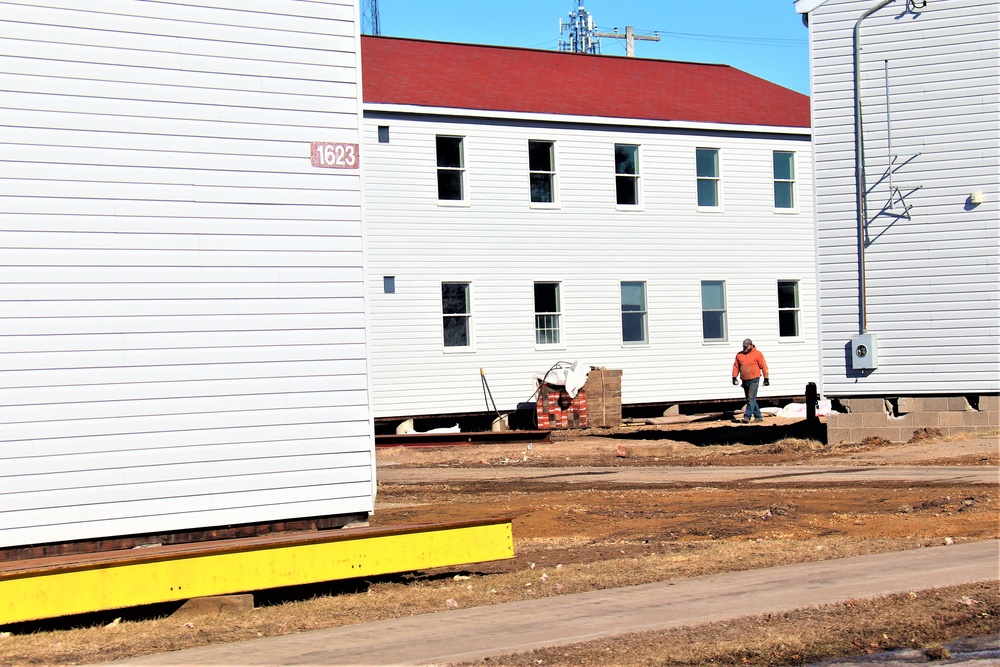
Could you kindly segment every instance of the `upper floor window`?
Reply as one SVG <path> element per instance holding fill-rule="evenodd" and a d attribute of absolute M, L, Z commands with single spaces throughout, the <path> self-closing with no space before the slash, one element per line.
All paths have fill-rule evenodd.
<path fill-rule="evenodd" d="M 628 282 L 622 281 L 621 286 L 622 336 L 623 343 L 648 343 L 647 309 L 646 298 L 646 282 Z"/>
<path fill-rule="evenodd" d="M 436 136 L 436 145 L 438 194 L 438 199 L 448 201 L 460 201 L 464 199 L 464 164 L 463 137 Z"/>
<path fill-rule="evenodd" d="M 709 148 L 696 148 L 697 197 L 697 203 L 699 207 L 720 207 L 720 184 L 719 149 Z"/>
<path fill-rule="evenodd" d="M 773 151 L 774 205 L 775 209 L 795 209 L 795 182 L 794 153 L 783 151 Z"/>
<path fill-rule="evenodd" d="M 537 345 L 555 345 L 561 343 L 561 320 L 560 284 L 551 282 L 535 282 L 534 287 L 535 331 Z"/>
<path fill-rule="evenodd" d="M 701 285 L 702 295 L 703 337 L 704 341 L 727 341 L 727 327 L 725 281 L 702 281 Z"/>
<path fill-rule="evenodd" d="M 528 146 L 530 197 L 530 202 L 535 203 L 555 203 L 555 176 L 554 143 L 550 141 L 529 141 Z"/>
<path fill-rule="evenodd" d="M 443 342 L 445 347 L 471 347 L 471 310 L 470 283 L 442 283 Z"/>
<path fill-rule="evenodd" d="M 635 206 L 639 205 L 639 181 L 638 146 L 634 145 L 614 144 L 615 157 L 616 189 L 616 200 L 618 205 Z"/>
<path fill-rule="evenodd" d="M 799 281 L 778 281 L 777 285 L 778 295 L 778 320 L 780 337 L 798 337 L 800 333 Z"/>

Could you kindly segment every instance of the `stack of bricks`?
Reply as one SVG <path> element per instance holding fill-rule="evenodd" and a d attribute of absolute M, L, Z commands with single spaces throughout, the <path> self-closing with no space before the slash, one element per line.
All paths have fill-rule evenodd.
<path fill-rule="evenodd" d="M 588 398 L 588 427 L 619 427 L 622 422 L 622 404 L 621 400 L 622 378 L 622 371 L 603 368 L 591 368 L 584 389 Z"/>
<path fill-rule="evenodd" d="M 537 413 L 537 425 L 539 429 L 556 429 L 583 428 L 587 427 L 587 394 L 586 389 L 582 389 L 572 399 L 563 387 L 546 384 L 542 384 L 539 389 L 536 407 Z"/>

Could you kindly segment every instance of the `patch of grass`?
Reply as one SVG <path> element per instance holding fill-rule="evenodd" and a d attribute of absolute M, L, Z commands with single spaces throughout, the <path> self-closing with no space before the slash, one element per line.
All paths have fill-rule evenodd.
<path fill-rule="evenodd" d="M 963 638 L 997 634 L 1000 630 L 1000 595 L 995 581 L 888 596 L 867 600 L 855 600 L 787 613 L 762 615 L 667 631 L 641 633 L 465 663 L 461 665 L 491 665 L 497 667 L 535 667 L 539 665 L 584 667 L 611 665 L 626 667 L 654 665 L 689 666 L 787 666 L 906 648 L 931 649 L 941 643 Z"/>

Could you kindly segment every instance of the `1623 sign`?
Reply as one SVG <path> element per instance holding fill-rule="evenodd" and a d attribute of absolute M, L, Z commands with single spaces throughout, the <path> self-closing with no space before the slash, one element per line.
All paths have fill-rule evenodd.
<path fill-rule="evenodd" d="M 311 157 L 311 163 L 313 167 L 340 169 L 358 169 L 360 161 L 359 144 L 328 142 L 312 142 L 310 147 Z"/>

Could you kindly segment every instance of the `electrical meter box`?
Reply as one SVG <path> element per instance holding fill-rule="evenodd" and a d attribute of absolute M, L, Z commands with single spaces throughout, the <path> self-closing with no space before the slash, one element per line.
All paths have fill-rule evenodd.
<path fill-rule="evenodd" d="M 865 333 L 854 336 L 851 340 L 851 350 L 852 368 L 855 370 L 872 370 L 878 368 L 877 351 L 877 335 L 873 333 Z"/>

